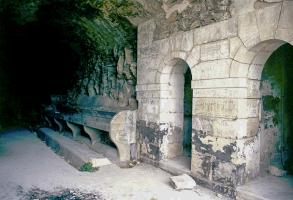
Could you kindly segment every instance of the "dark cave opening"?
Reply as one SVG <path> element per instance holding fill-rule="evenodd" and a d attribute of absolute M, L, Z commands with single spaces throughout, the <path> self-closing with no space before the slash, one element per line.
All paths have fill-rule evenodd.
<path fill-rule="evenodd" d="M 1 94 L 0 101 L 0 129 L 22 126 L 34 126 L 40 122 L 43 105 L 51 103 L 50 95 L 63 95 L 67 98 L 75 97 L 81 93 L 90 96 L 89 91 L 84 88 L 93 83 L 88 81 L 92 76 L 96 77 L 97 85 L 101 84 L 103 73 L 109 73 L 102 67 L 109 64 L 115 66 L 118 59 L 127 47 L 135 55 L 136 39 L 136 29 L 125 16 L 132 15 L 137 6 L 126 1 L 105 1 L 53 0 L 32 0 L 18 1 L 2 0 L 0 10 L 0 90 Z M 123 75 L 120 79 L 134 79 L 131 75 L 127 76 Z M 104 90 L 110 89 L 105 85 Z M 110 10 L 108 6 L 115 8 Z M 104 91 L 107 95 L 110 91 Z"/>
<path fill-rule="evenodd" d="M 67 89 L 73 84 L 74 74 L 79 64 L 80 57 L 71 46 L 70 42 L 60 27 L 50 23 L 49 16 L 37 18 L 39 20 L 24 24 L 18 24 L 11 20 L 10 16 L 1 15 L 0 46 L 0 60 L 1 79 L 0 83 L 1 93 L 0 108 L 1 114 L 0 125 L 0 129 L 22 126 L 28 127 L 38 125 L 42 109 L 41 105 L 50 103 L 50 94 L 56 94 L 61 95 L 66 93 Z"/>

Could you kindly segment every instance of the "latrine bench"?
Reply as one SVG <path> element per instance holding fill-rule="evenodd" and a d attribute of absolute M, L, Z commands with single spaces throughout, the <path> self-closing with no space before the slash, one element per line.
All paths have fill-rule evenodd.
<path fill-rule="evenodd" d="M 131 145 L 136 144 L 136 111 L 126 110 L 121 110 L 116 112 L 110 111 L 89 109 L 72 107 L 69 109 L 59 109 L 51 105 L 51 108 L 46 110 L 45 117 L 52 127 L 54 122 L 58 127 L 58 132 L 63 132 L 65 124 L 72 131 L 73 139 L 77 139 L 80 137 L 82 129 L 89 135 L 91 141 L 91 145 L 94 146 L 95 144 L 100 142 L 100 137 L 101 131 L 109 133 L 110 138 L 117 148 L 119 156 L 120 161 L 124 162 L 129 161 L 131 157 L 130 154 Z"/>

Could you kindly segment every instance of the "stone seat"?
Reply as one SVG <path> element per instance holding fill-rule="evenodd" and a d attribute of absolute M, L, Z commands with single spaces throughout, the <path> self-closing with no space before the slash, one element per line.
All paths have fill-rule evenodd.
<path fill-rule="evenodd" d="M 60 115 L 60 119 L 62 119 L 65 121 L 91 127 L 94 128 L 108 132 L 110 131 L 110 123 L 112 119 L 117 113 L 111 112 L 99 111 L 91 114 L 87 113 L 80 113 L 66 114 Z"/>
<path fill-rule="evenodd" d="M 80 138 L 82 129 L 89 135 L 91 142 L 91 146 L 95 146 L 101 140 L 100 136 L 102 131 L 110 133 L 110 138 L 117 148 L 119 156 L 119 160 L 122 162 L 130 161 L 130 144 L 136 143 L 136 111 L 126 110 L 117 111 L 117 112 L 101 110 L 96 110 L 81 108 L 75 109 L 74 108 L 75 112 L 61 112 L 52 110 L 46 113 L 46 117 L 48 122 L 52 125 L 52 121 L 58 126 L 59 132 L 64 132 L 64 124 L 72 131 L 73 139 L 77 140 Z"/>

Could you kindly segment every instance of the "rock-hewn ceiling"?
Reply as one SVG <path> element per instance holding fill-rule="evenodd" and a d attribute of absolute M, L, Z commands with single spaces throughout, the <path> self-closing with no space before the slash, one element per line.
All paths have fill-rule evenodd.
<path fill-rule="evenodd" d="M 198 18 L 203 19 L 208 13 L 215 12 L 214 18 L 218 17 L 219 13 L 226 13 L 230 10 L 231 0 L 132 0 L 133 2 L 138 3 L 143 6 L 143 12 L 139 12 L 139 16 L 129 17 L 129 19 L 132 23 L 136 25 L 151 18 L 160 18 L 161 20 L 165 19 L 169 21 L 173 21 L 182 17 L 192 18 L 192 16 Z M 199 11 L 207 14 L 202 14 L 201 16 L 198 16 Z M 199 26 L 198 22 L 195 26 Z M 226 18 L 229 16 L 225 16 Z"/>
<path fill-rule="evenodd" d="M 132 0 L 133 2 L 138 3 L 141 10 L 137 13 L 139 14 L 135 16 L 127 17 L 132 24 L 137 25 L 149 19 L 154 19 L 156 25 L 156 29 L 154 37 L 155 40 L 165 38 L 176 32 L 181 31 L 186 31 L 202 26 L 227 19 L 231 16 L 232 0 Z"/>

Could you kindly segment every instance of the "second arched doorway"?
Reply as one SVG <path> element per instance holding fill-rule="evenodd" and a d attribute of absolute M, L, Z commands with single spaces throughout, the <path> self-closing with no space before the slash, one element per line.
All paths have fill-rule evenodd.
<path fill-rule="evenodd" d="M 168 130 L 167 136 L 163 137 L 163 142 L 161 147 L 162 159 L 160 165 L 164 168 L 175 170 L 182 172 L 189 172 L 191 167 L 191 158 L 192 136 L 192 90 L 191 86 L 192 76 L 191 71 L 187 63 L 181 59 L 172 59 L 161 73 L 160 80 L 161 87 L 160 106 L 160 124 L 164 124 Z"/>

